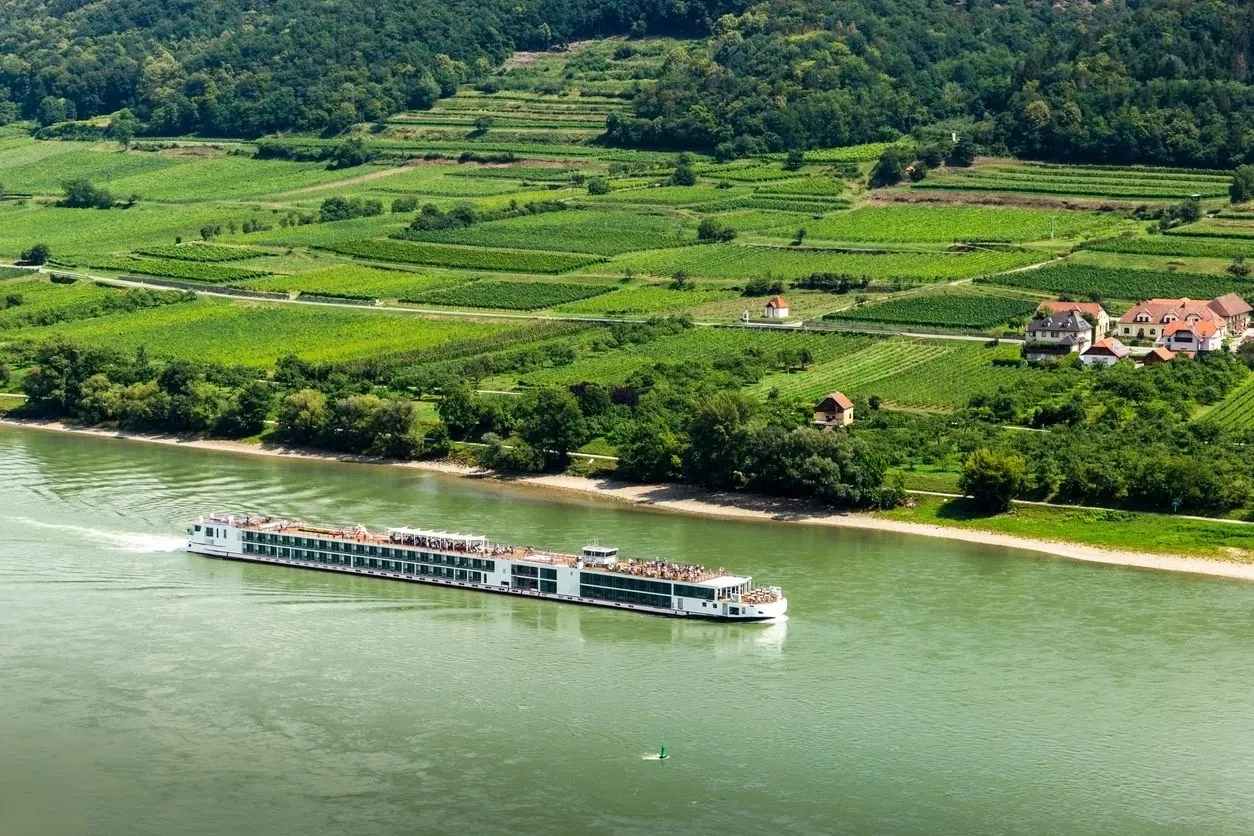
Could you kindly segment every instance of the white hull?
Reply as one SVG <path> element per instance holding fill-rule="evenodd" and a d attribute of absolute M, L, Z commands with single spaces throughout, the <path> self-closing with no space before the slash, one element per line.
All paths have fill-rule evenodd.
<path fill-rule="evenodd" d="M 665 583 L 666 595 L 642 594 L 599 586 L 654 584 L 660 583 L 580 561 L 558 562 L 558 556 L 529 553 L 527 557 L 483 552 L 420 551 L 416 548 L 377 545 L 387 541 L 363 541 L 322 534 L 311 538 L 304 532 L 269 535 L 235 523 L 236 518 L 219 518 L 189 528 L 188 552 L 215 558 L 309 569 L 587 605 L 672 617 L 725 621 L 756 622 L 781 618 L 787 611 L 787 601 L 780 594 L 775 600 L 763 601 L 741 594 L 724 595 L 709 584 Z M 262 545 L 274 541 L 294 540 L 299 547 Z M 644 598 L 646 602 L 607 598 Z M 582 592 L 596 592 L 600 597 L 578 594 Z M 701 597 L 682 597 L 673 591 Z"/>

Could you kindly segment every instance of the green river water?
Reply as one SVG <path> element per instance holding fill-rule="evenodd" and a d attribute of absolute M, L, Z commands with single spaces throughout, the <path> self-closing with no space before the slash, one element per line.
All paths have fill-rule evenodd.
<path fill-rule="evenodd" d="M 0 427 L 0 836 L 176 834 L 387 834 L 1248 833 L 1254 831 L 1254 585 L 1067 562 L 984 547 L 875 533 L 701 519 L 638 510 L 392 468 L 245 457 Z M 774 626 L 706 624 L 311 571 L 209 560 L 180 551 L 187 521 L 212 510 L 252 511 L 374 526 L 410 524 L 483 533 L 502 541 L 576 549 L 592 537 L 626 553 L 724 565 L 786 589 L 791 618 Z M 672 758 L 649 759 L 664 742 Z"/>

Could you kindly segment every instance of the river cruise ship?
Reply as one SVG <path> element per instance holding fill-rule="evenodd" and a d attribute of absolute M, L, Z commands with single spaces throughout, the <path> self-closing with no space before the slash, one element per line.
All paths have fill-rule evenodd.
<path fill-rule="evenodd" d="M 483 536 L 408 528 L 388 528 L 384 534 L 373 533 L 360 525 L 345 527 L 322 526 L 268 517 L 217 514 L 200 518 L 188 528 L 190 552 L 218 558 L 301 567 L 631 610 L 658 615 L 726 621 L 766 621 L 784 616 L 788 602 L 778 587 L 753 587 L 752 579 L 702 567 L 659 559 L 641 561 L 620 559 L 616 548 L 589 544 L 577 555 L 491 543 Z"/>

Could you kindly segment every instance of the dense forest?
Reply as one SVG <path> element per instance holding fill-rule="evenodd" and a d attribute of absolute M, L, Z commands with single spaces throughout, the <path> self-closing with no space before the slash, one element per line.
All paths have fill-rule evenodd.
<path fill-rule="evenodd" d="M 1254 5 L 1236 0 L 1127 0 L 1057 3 L 1046 0 L 788 0 L 749 6 L 741 0 L 611 0 L 547 0 L 525 5 L 498 0 L 314 2 L 310 0 L 53 0 L 12 0 L 0 22 L 0 121 L 30 117 L 46 124 L 131 109 L 145 133 L 250 136 L 281 129 L 335 131 L 406 108 L 425 108 L 460 83 L 482 77 L 515 49 L 540 49 L 583 36 L 630 32 L 700 37 L 671 56 L 658 83 L 639 94 L 632 115 L 611 117 L 607 139 L 626 145 L 716 150 L 726 154 L 859 143 L 926 129 L 973 136 L 983 148 L 1048 159 L 1115 162 L 1132 161 L 1223 167 L 1254 159 L 1254 104 L 1249 65 Z"/>
<path fill-rule="evenodd" d="M 950 2 L 946 0 L 776 0 L 718 20 L 708 42 L 672 56 L 659 83 L 637 98 L 634 117 L 614 118 L 609 130 L 614 141 L 645 146 L 716 149 L 735 154 L 885 140 L 926 127 L 974 136 L 979 146 L 1024 157 L 1097 162 L 1140 162 L 1225 167 L 1254 158 L 1254 92 L 1248 63 L 1254 29 L 1254 5 L 1234 0 L 1119 0 L 1107 3 L 1058 3 L 1036 0 Z"/>
<path fill-rule="evenodd" d="M 340 129 L 404 109 L 428 107 L 459 84 L 486 74 L 517 49 L 544 49 L 578 36 L 627 31 L 637 20 L 675 34 L 702 35 L 720 14 L 745 7 L 736 0 L 690 0 L 681 4 L 636 0 L 543 0 L 529 5 L 497 0 L 343 0 L 332 4 L 309 0 L 55 0 L 9 0 L 0 16 L 0 123 L 26 117 L 47 124 L 131 109 L 149 134 L 168 135 L 192 132 L 225 136 L 254 136 L 274 130 Z"/>

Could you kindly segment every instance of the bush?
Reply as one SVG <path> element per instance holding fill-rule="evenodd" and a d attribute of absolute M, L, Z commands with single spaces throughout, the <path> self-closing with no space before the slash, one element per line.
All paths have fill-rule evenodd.
<path fill-rule="evenodd" d="M 66 180 L 62 185 L 65 196 L 57 205 L 69 208 L 93 208 L 108 209 L 114 205 L 114 198 L 110 192 L 102 188 L 95 187 L 86 179 Z"/>
<path fill-rule="evenodd" d="M 870 187 L 879 188 L 895 185 L 901 182 L 906 176 L 904 155 L 901 150 L 891 146 L 883 152 L 873 168 L 870 178 Z"/>
<path fill-rule="evenodd" d="M 611 190 L 609 182 L 606 177 L 592 177 L 587 180 L 587 191 L 589 195 L 603 195 L 609 193 Z"/>
<path fill-rule="evenodd" d="M 729 242 L 735 239 L 738 231 L 722 224 L 714 218 L 706 217 L 700 223 L 698 229 L 698 240 L 704 242 Z"/>
<path fill-rule="evenodd" d="M 26 264 L 41 265 L 47 263 L 51 256 L 51 252 L 50 247 L 46 244 L 38 243 L 23 251 L 21 255 L 21 261 Z"/>

